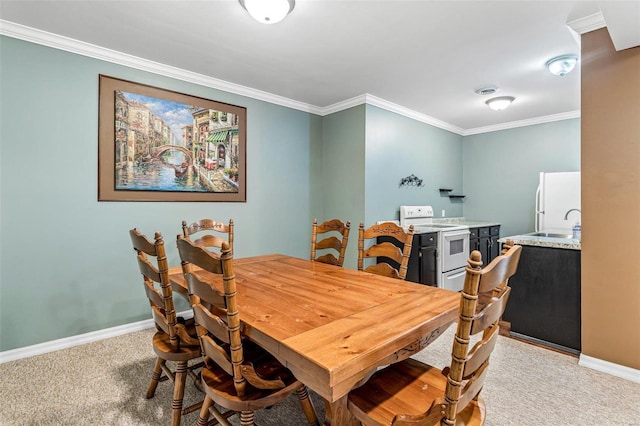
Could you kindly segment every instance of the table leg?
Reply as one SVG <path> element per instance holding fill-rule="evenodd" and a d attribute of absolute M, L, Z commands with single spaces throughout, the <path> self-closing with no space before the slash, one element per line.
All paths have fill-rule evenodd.
<path fill-rule="evenodd" d="M 348 396 L 345 396 L 334 402 L 332 404 L 325 400 L 325 410 L 326 414 L 324 424 L 324 426 L 357 426 L 359 423 L 351 414 L 348 410 L 347 405 Z"/>

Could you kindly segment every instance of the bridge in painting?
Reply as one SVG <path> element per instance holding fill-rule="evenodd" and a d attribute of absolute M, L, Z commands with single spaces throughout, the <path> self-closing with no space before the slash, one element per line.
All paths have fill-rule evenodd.
<path fill-rule="evenodd" d="M 183 147 L 175 145 L 170 145 L 166 144 L 168 145 L 162 145 L 156 148 L 153 156 L 158 157 L 163 153 L 169 150 L 175 150 L 180 151 L 184 153 L 187 159 L 187 163 L 190 164 L 192 163 L 192 152 Z"/>

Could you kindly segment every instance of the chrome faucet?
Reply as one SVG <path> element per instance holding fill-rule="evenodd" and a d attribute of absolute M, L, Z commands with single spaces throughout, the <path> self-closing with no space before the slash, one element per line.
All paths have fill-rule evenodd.
<path fill-rule="evenodd" d="M 576 211 L 580 213 L 581 213 L 581 210 L 576 208 L 575 208 L 568 210 L 565 215 L 563 220 L 568 220 L 568 216 L 572 211 Z"/>

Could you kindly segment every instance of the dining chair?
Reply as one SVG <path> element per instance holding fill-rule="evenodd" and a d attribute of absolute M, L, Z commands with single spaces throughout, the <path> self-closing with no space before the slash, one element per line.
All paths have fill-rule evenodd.
<path fill-rule="evenodd" d="M 290 371 L 281 364 L 268 352 L 242 336 L 242 325 L 240 321 L 240 309 L 236 297 L 237 292 L 231 248 L 227 242 L 222 243 L 221 255 L 214 253 L 182 236 L 178 236 L 177 243 L 179 254 L 182 260 L 205 364 L 201 374 L 205 397 L 196 425 L 206 426 L 211 413 L 222 425 L 231 425 L 228 421 L 220 416 L 213 403 L 239 414 L 241 426 L 250 426 L 254 424 L 254 411 L 272 406 L 280 402 L 296 392 L 309 424 L 318 425 L 317 417 L 305 385 L 298 381 Z M 209 274 L 195 274 L 194 266 Z"/>
<path fill-rule="evenodd" d="M 200 245 L 209 248 L 221 248 L 224 241 L 228 242 L 233 254 L 234 232 L 234 223 L 231 218 L 227 224 L 209 219 L 202 219 L 187 225 L 186 221 L 182 220 L 182 225 L 183 235 L 193 240 L 196 245 Z"/>
<path fill-rule="evenodd" d="M 505 309 L 510 291 L 507 280 L 516 273 L 522 247 L 508 242 L 506 251 L 483 269 L 479 251 L 473 251 L 469 257 L 464 286 L 461 293 L 458 323 L 453 343 L 451 365 L 442 370 L 411 358 L 388 366 L 378 371 L 362 386 L 350 392 L 348 399 L 348 409 L 363 425 L 484 425 L 486 409 L 485 404 L 479 393 L 483 387 L 490 356 L 498 339 L 500 318 Z M 478 294 L 487 294 L 486 303 L 479 303 Z M 471 340 L 477 342 L 469 349 Z"/>
<path fill-rule="evenodd" d="M 166 255 L 164 242 L 161 234 L 157 231 L 153 242 L 135 228 L 129 231 L 133 247 L 136 252 L 139 269 L 142 274 L 145 291 L 149 301 L 156 330 L 152 340 L 156 360 L 150 384 L 147 391 L 146 398 L 152 398 L 160 381 L 170 379 L 174 384 L 171 422 L 172 426 L 180 426 L 181 416 L 199 409 L 202 404 L 202 400 L 183 409 L 183 400 L 187 374 L 193 378 L 195 384 L 199 386 L 200 382 L 194 371 L 202 367 L 201 350 L 197 336 L 193 319 L 185 320 L 177 317 L 174 306 L 173 295 L 168 272 L 168 263 Z M 167 362 L 176 363 L 173 370 L 168 366 Z"/>
<path fill-rule="evenodd" d="M 230 219 L 228 224 L 205 218 L 194 222 L 188 225 L 184 219 L 182 222 L 182 227 L 183 235 L 193 240 L 196 245 L 200 245 L 208 249 L 213 249 L 220 250 L 224 241 L 228 241 L 233 254 L 234 234 L 234 224 L 233 219 Z M 172 289 L 188 301 L 189 297 L 186 287 L 174 284 Z"/>
<path fill-rule="evenodd" d="M 314 219 L 312 227 L 310 260 L 339 266 L 343 266 L 350 228 L 350 220 L 345 223 L 338 219 L 334 219 L 318 224 L 317 219 Z M 337 252 L 338 257 L 332 252 L 326 252 L 326 250 L 332 250 Z M 321 250 L 325 254 L 317 255 L 317 250 Z M 318 241 L 318 235 L 325 237 Z"/>
<path fill-rule="evenodd" d="M 404 280 L 406 277 L 409 258 L 411 251 L 414 228 L 411 224 L 406 232 L 403 228 L 391 222 L 386 222 L 374 225 L 366 229 L 361 221 L 359 228 L 358 251 L 358 270 L 369 272 L 385 276 Z M 364 267 L 365 260 L 369 258 L 377 258 L 377 263 Z M 397 245 L 389 241 L 378 242 L 378 237 L 387 237 L 396 241 Z M 376 240 L 373 244 L 365 249 L 365 240 Z M 388 262 L 391 261 L 398 265 L 397 268 Z"/>

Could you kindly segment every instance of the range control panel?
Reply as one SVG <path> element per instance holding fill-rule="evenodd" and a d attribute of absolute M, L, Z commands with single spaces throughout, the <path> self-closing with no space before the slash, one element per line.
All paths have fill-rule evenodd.
<path fill-rule="evenodd" d="M 434 214 L 432 206 L 400 206 L 400 226 L 407 226 L 411 224 L 421 224 L 429 222 L 420 219 L 429 219 L 433 218 Z"/>

